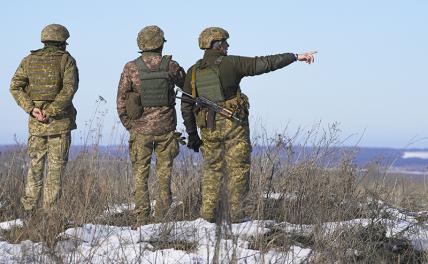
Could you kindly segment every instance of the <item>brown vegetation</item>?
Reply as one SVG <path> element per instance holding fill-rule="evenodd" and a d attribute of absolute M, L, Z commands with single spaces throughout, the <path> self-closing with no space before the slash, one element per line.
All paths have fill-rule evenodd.
<path fill-rule="evenodd" d="M 309 131 L 303 139 L 299 133 L 292 137 L 281 135 L 270 138 L 265 136 L 254 139 L 254 155 L 252 161 L 250 197 L 245 203 L 245 209 L 251 219 L 268 219 L 302 226 L 311 224 L 314 228 L 310 234 L 285 232 L 278 226 L 269 233 L 251 238 L 250 248 L 265 251 L 274 248 L 285 252 L 292 244 L 312 248 L 314 253 L 308 261 L 315 263 L 420 263 L 423 259 L 422 252 L 415 252 L 403 237 L 385 237 L 385 227 L 377 220 L 385 216 L 377 201 L 382 200 L 392 206 L 411 211 L 428 209 L 427 191 L 422 184 L 400 175 L 388 175 L 382 168 L 362 170 L 353 164 L 353 151 L 333 147 L 339 145 L 337 128 L 333 125 L 327 132 Z M 133 223 L 128 210 L 120 214 L 107 214 L 106 210 L 117 204 L 133 204 L 133 183 L 126 145 L 103 147 L 94 144 L 85 146 L 81 152 L 70 160 L 63 181 L 63 194 L 56 207 L 48 212 L 39 213 L 24 228 L 13 228 L 7 231 L 0 231 L 0 236 L 12 243 L 17 243 L 23 240 L 42 241 L 53 251 L 58 235 L 67 228 L 89 223 L 129 226 Z M 175 160 L 173 180 L 173 194 L 177 205 L 165 216 L 153 221 L 166 223 L 182 220 L 192 220 L 197 218 L 200 204 L 201 159 L 184 148 L 182 154 Z M 17 145 L 15 149 L 0 155 L 0 222 L 24 217 L 20 202 L 27 169 L 27 163 L 25 146 Z M 321 228 L 326 222 L 345 221 L 360 218 L 373 219 L 373 224 L 366 226 L 346 226 L 326 235 Z M 171 241 L 167 239 L 159 239 L 153 243 L 156 248 L 175 248 L 191 252 L 197 245 L 183 241 Z M 156 191 L 156 178 L 152 171 L 150 183 L 152 192 Z M 395 251 L 391 249 L 392 245 L 402 245 L 401 250 Z M 163 233 L 168 237 L 168 224 Z M 428 220 L 421 217 L 420 222 Z"/>

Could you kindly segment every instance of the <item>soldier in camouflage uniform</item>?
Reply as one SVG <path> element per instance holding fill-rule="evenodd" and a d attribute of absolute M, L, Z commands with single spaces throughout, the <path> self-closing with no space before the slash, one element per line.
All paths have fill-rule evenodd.
<path fill-rule="evenodd" d="M 148 221 L 150 214 L 150 200 L 148 186 L 148 182 L 152 153 L 156 153 L 156 172 L 159 188 L 156 199 L 156 215 L 161 216 L 167 211 L 171 203 L 171 177 L 173 160 L 178 154 L 179 149 L 177 132 L 175 134 L 176 124 L 176 116 L 174 86 L 183 87 L 185 77 L 185 73 L 182 67 L 168 55 L 162 56 L 164 41 L 164 33 L 158 26 L 147 26 L 140 31 L 137 38 L 137 43 L 142 55 L 127 63 L 124 68 L 120 79 L 117 96 L 117 110 L 121 122 L 130 133 L 129 144 L 129 149 L 135 182 L 135 200 L 136 204 L 135 213 L 137 217 L 137 224 L 143 224 Z"/>
<path fill-rule="evenodd" d="M 227 186 L 228 205 L 230 221 L 234 222 L 242 220 L 245 215 L 243 202 L 249 187 L 250 160 L 251 148 L 248 115 L 249 104 L 248 99 L 241 91 L 240 82 L 243 77 L 258 75 L 283 68 L 297 60 L 312 63 L 314 59 L 313 52 L 300 54 L 287 53 L 269 56 L 257 57 L 227 56 L 229 33 L 225 30 L 216 26 L 203 30 L 199 37 L 199 47 L 205 51 L 203 58 L 188 70 L 183 90 L 193 96 L 203 96 L 235 112 L 244 122 L 238 122 L 202 108 L 196 109 L 194 103 L 188 100 L 182 100 L 181 106 L 182 114 L 189 138 L 188 147 L 197 151 L 201 148 L 204 159 L 204 169 L 202 183 L 202 206 L 200 210 L 201 217 L 212 222 L 219 218 L 216 211 L 219 203 L 221 187 L 225 169 L 228 175 Z M 197 127 L 200 128 L 202 140 L 198 136 Z"/>
<path fill-rule="evenodd" d="M 52 24 L 45 27 L 41 33 L 41 41 L 45 44 L 42 49 L 35 50 L 29 55 L 23 59 L 11 81 L 10 91 L 19 106 L 29 114 L 29 129 L 28 150 L 30 161 L 24 195 L 21 200 L 25 211 L 32 211 L 36 208 L 43 186 L 43 209 L 50 209 L 60 196 L 62 175 L 68 159 L 68 155 L 71 139 L 70 131 L 76 128 L 76 111 L 72 103 L 72 99 L 78 88 L 78 71 L 75 60 L 66 50 L 66 41 L 69 37 L 69 32 L 64 26 L 57 24 Z M 43 185 L 43 174 L 47 158 L 47 174 L 45 183 Z"/>

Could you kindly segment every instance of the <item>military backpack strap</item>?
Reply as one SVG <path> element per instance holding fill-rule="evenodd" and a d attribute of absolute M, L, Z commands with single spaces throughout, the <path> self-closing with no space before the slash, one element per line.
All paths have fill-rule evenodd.
<path fill-rule="evenodd" d="M 162 57 L 161 62 L 159 68 L 160 71 L 163 71 L 168 72 L 169 70 L 170 60 L 171 62 L 172 56 L 170 55 L 166 55 Z"/>
<path fill-rule="evenodd" d="M 61 76 L 62 81 L 64 78 L 65 69 L 68 56 L 68 53 L 67 52 L 63 54 L 61 60 L 60 64 L 61 70 L 60 72 Z"/>
<path fill-rule="evenodd" d="M 140 76 L 141 79 L 141 75 L 142 77 L 144 73 L 142 72 L 147 71 L 145 72 L 150 71 L 150 70 L 143 61 L 141 57 L 139 57 L 133 61 L 136 63 Z"/>
<path fill-rule="evenodd" d="M 224 57 L 225 56 L 220 56 L 215 60 L 214 64 L 218 66 L 219 65 L 220 65 Z"/>
<path fill-rule="evenodd" d="M 193 98 L 196 98 L 196 73 L 197 67 L 198 69 L 201 61 L 202 60 L 198 60 L 196 64 L 194 65 L 192 69 L 191 82 L 192 93 L 191 93 Z"/>

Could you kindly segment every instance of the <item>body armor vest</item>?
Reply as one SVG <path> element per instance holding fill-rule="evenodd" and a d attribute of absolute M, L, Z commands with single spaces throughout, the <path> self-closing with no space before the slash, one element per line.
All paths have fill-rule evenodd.
<path fill-rule="evenodd" d="M 201 68 L 201 60 L 196 63 L 194 67 L 196 67 L 196 78 L 195 82 L 198 96 L 201 96 L 215 102 L 224 102 L 225 100 L 222 89 L 222 87 L 219 75 L 219 67 L 224 56 L 219 56 L 215 61 L 213 65 L 209 65 L 205 67 Z"/>
<path fill-rule="evenodd" d="M 29 56 L 27 67 L 27 72 L 29 83 L 27 90 L 31 99 L 35 101 L 53 101 L 63 86 L 63 76 L 67 54 L 64 52 L 51 52 L 45 53 L 36 51 Z"/>
<path fill-rule="evenodd" d="M 141 96 L 141 105 L 144 107 L 148 106 L 152 107 L 167 106 L 173 106 L 175 103 L 175 95 L 174 90 L 172 85 L 172 88 L 170 84 L 169 69 L 169 64 L 171 60 L 171 56 L 165 54 L 162 58 L 159 68 L 152 70 L 148 68 L 141 58 L 137 58 L 135 61 L 138 69 L 141 82 L 141 88 L 140 86 Z"/>

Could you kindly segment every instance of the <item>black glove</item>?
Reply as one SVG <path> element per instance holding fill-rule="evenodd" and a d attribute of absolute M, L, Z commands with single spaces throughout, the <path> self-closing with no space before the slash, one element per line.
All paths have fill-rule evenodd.
<path fill-rule="evenodd" d="M 194 150 L 195 152 L 199 152 L 199 149 L 202 144 L 202 141 L 199 136 L 197 132 L 194 132 L 189 134 L 188 139 L 187 147 Z"/>

